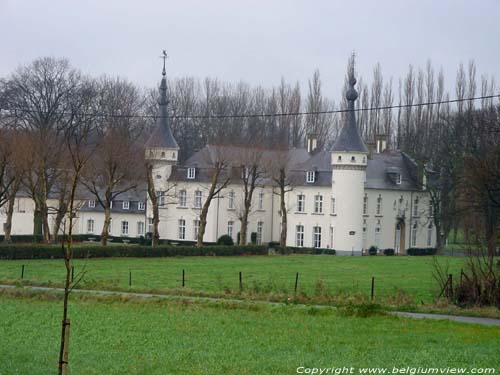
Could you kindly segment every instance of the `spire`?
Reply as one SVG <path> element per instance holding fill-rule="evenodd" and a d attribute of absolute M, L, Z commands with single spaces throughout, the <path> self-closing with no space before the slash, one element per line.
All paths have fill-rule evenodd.
<path fill-rule="evenodd" d="M 355 54 L 353 53 L 349 61 L 348 68 L 348 88 L 346 94 L 347 104 L 348 102 L 347 110 L 346 121 L 338 137 L 333 146 L 332 151 L 346 151 L 363 152 L 367 153 L 368 151 L 360 135 L 357 127 L 355 111 L 355 101 L 358 97 L 358 93 L 354 87 L 357 81 L 356 80 L 354 71 L 355 67 Z"/>
<path fill-rule="evenodd" d="M 169 126 L 168 107 L 169 102 L 167 92 L 167 87 L 166 70 L 165 66 L 167 57 L 168 57 L 164 49 L 161 57 L 163 60 L 163 64 L 162 77 L 159 89 L 158 109 L 155 126 L 151 135 L 145 146 L 147 147 L 179 148 Z"/>

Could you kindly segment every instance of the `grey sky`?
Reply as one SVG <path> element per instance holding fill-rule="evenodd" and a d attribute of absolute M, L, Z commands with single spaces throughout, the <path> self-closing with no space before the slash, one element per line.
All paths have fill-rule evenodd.
<path fill-rule="evenodd" d="M 119 75 L 144 86 L 155 86 L 159 80 L 161 51 L 164 47 L 171 57 L 168 62 L 169 77 L 189 75 L 202 78 L 208 76 L 231 82 L 243 81 L 268 87 L 277 84 L 282 76 L 289 81 L 300 81 L 304 88 L 316 67 L 321 71 L 326 96 L 339 100 L 347 58 L 353 49 L 357 52 L 357 71 L 365 78 L 371 77 L 373 66 L 380 61 L 385 78 L 402 76 L 410 64 L 425 66 L 426 59 L 431 58 L 435 66 L 444 68 L 448 89 L 452 86 L 458 64 L 474 58 L 480 74 L 494 75 L 500 81 L 500 0 L 456 1 L 449 0 L 383 1 L 202 0 L 162 1 L 95 0 L 91 1 L 41 0 L 24 1 L 0 0 L 0 33 L 1 37 L 0 76 L 5 76 L 20 64 L 26 63 L 39 56 L 65 56 L 77 67 L 88 73 Z"/>

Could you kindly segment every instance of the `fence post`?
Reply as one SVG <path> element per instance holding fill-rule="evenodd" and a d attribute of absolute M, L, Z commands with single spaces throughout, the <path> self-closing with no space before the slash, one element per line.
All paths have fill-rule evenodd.
<path fill-rule="evenodd" d="M 25 278 L 24 277 L 24 274 L 25 266 L 23 263 L 21 271 L 21 279 Z"/>
<path fill-rule="evenodd" d="M 295 295 L 297 293 L 298 285 L 299 274 L 300 273 L 296 272 L 295 282 L 294 291 Z"/>
<path fill-rule="evenodd" d="M 182 273 L 182 286 L 184 289 L 185 285 L 185 271 L 183 268 Z"/>
<path fill-rule="evenodd" d="M 132 284 L 132 274 L 130 269 L 129 271 L 129 286 L 133 285 Z"/>
<path fill-rule="evenodd" d="M 374 296 L 374 291 L 375 279 L 376 278 L 372 277 L 371 282 L 371 300 L 373 300 Z"/>
<path fill-rule="evenodd" d="M 239 288 L 241 292 L 243 288 L 242 277 L 242 273 L 240 270 L 239 275 Z"/>

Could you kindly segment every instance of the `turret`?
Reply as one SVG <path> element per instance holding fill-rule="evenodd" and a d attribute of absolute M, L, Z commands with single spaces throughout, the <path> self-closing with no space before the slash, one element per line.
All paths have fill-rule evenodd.
<path fill-rule="evenodd" d="M 338 137 L 331 150 L 332 178 L 332 191 L 336 204 L 336 217 L 332 218 L 332 226 L 334 230 L 334 248 L 338 250 L 361 252 L 363 243 L 362 234 L 363 220 L 362 222 L 363 208 L 364 185 L 366 178 L 366 171 L 368 150 L 361 137 L 357 128 L 354 104 L 358 94 L 354 87 L 356 82 L 353 66 L 349 73 L 349 87 L 346 94 L 348 104 L 346 121 Z"/>
<path fill-rule="evenodd" d="M 158 111 L 154 128 L 145 146 L 145 153 L 146 159 L 150 161 L 153 165 L 154 172 L 155 176 L 160 176 L 161 181 L 165 181 L 170 176 L 172 165 L 176 164 L 178 157 L 178 153 L 179 147 L 173 135 L 169 126 L 168 107 L 169 102 L 167 92 L 167 85 L 165 65 L 166 55 L 164 50 L 164 56 L 163 67 L 161 83 L 159 88 Z"/>

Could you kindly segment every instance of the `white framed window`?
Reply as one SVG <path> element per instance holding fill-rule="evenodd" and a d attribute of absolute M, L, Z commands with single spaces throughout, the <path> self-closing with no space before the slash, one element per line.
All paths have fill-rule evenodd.
<path fill-rule="evenodd" d="M 158 201 L 158 205 L 161 207 L 165 206 L 166 202 L 166 195 L 165 191 L 158 191 L 157 193 Z"/>
<path fill-rule="evenodd" d="M 419 203 L 419 199 L 417 196 L 414 200 L 413 211 L 413 216 L 419 216 L 419 209 L 418 207 Z"/>
<path fill-rule="evenodd" d="M 128 221 L 125 220 L 121 222 L 121 234 L 124 235 L 128 235 L 129 233 L 129 225 Z"/>
<path fill-rule="evenodd" d="M 256 230 L 257 236 L 256 241 L 258 245 L 260 245 L 262 244 L 263 232 L 263 227 L 264 223 L 262 221 L 258 221 L 260 222 L 257 222 L 257 232 Z"/>
<path fill-rule="evenodd" d="M 112 232 L 112 228 L 113 220 L 114 219 L 110 218 L 108 228 L 108 233 L 111 234 Z"/>
<path fill-rule="evenodd" d="M 88 219 L 87 222 L 87 233 L 91 233 L 90 234 L 94 233 L 95 221 L 92 219 Z"/>
<path fill-rule="evenodd" d="M 363 200 L 363 215 L 367 215 L 368 211 L 368 198 L 367 194 L 365 194 Z"/>
<path fill-rule="evenodd" d="M 228 221 L 227 226 L 227 235 L 231 237 L 231 238 L 233 237 L 233 233 L 234 223 L 233 221 Z"/>
<path fill-rule="evenodd" d="M 330 226 L 330 248 L 334 249 L 334 227 L 332 226 Z"/>
<path fill-rule="evenodd" d="M 399 185 L 401 184 L 402 180 L 401 173 L 397 173 L 396 176 L 396 184 Z"/>
<path fill-rule="evenodd" d="M 250 176 L 250 169 L 246 166 L 242 168 L 242 179 L 244 180 L 248 180 Z"/>
<path fill-rule="evenodd" d="M 263 210 L 264 208 L 264 192 L 262 191 L 259 192 L 258 201 L 258 208 L 259 210 Z"/>
<path fill-rule="evenodd" d="M 154 221 L 153 218 L 148 218 L 148 232 L 151 233 L 153 232 Z"/>
<path fill-rule="evenodd" d="M 295 245 L 298 247 L 303 247 L 304 245 L 304 226 L 302 225 L 297 225 L 296 228 L 296 238 Z"/>
<path fill-rule="evenodd" d="M 335 197 L 331 197 L 331 213 L 332 215 L 336 215 L 336 199 Z"/>
<path fill-rule="evenodd" d="M 322 207 L 323 209 L 323 199 L 322 195 L 319 194 L 315 196 L 314 205 L 314 212 L 319 214 L 323 212 Z"/>
<path fill-rule="evenodd" d="M 197 219 L 193 221 L 193 227 L 194 229 L 193 234 L 194 240 L 197 240 L 199 232 L 200 225 L 200 221 L 201 220 Z"/>
<path fill-rule="evenodd" d="M 141 236 L 144 235 L 145 231 L 145 223 L 143 221 L 139 221 L 138 223 L 137 221 L 137 235 Z"/>
<path fill-rule="evenodd" d="M 313 247 L 316 248 L 321 248 L 321 228 L 320 226 L 316 226 L 314 227 L 313 228 Z"/>
<path fill-rule="evenodd" d="M 187 194 L 186 190 L 182 189 L 184 190 L 180 190 L 179 195 L 179 206 L 182 207 L 186 207 L 187 205 Z"/>
<path fill-rule="evenodd" d="M 127 210 L 129 210 L 130 206 L 130 201 L 123 201 L 122 204 L 122 209 Z"/>
<path fill-rule="evenodd" d="M 381 246 L 381 228 L 380 224 L 377 224 L 375 228 L 375 246 L 378 248 L 382 247 Z"/>
<path fill-rule="evenodd" d="M 145 210 L 145 202 L 138 202 L 138 210 L 143 211 Z"/>
<path fill-rule="evenodd" d="M 306 182 L 309 183 L 314 183 L 315 181 L 315 171 L 307 171 L 306 174 Z"/>
<path fill-rule="evenodd" d="M 379 195 L 377 199 L 376 208 L 376 215 L 381 215 L 382 209 L 382 198 L 380 194 Z"/>
<path fill-rule="evenodd" d="M 187 178 L 190 179 L 195 179 L 196 173 L 196 169 L 193 167 L 189 167 L 187 170 Z"/>
<path fill-rule="evenodd" d="M 430 222 L 427 229 L 427 246 L 430 247 L 432 246 L 433 227 L 433 223 L 431 222 Z"/>
<path fill-rule="evenodd" d="M 411 246 L 414 247 L 416 246 L 417 242 L 417 223 L 414 223 L 412 227 L 411 234 Z"/>
<path fill-rule="evenodd" d="M 230 191 L 228 194 L 228 209 L 233 209 L 235 208 L 234 203 L 235 194 L 234 191 Z"/>
<path fill-rule="evenodd" d="M 88 207 L 91 208 L 95 208 L 95 204 L 96 204 L 95 200 L 89 200 L 88 203 Z"/>
<path fill-rule="evenodd" d="M 362 234 L 363 246 L 365 249 L 366 245 L 367 235 L 368 229 L 367 222 L 365 218 L 363 221 Z"/>
<path fill-rule="evenodd" d="M 202 206 L 202 193 L 200 190 L 196 190 L 194 194 L 194 208 L 201 208 Z"/>
<path fill-rule="evenodd" d="M 178 237 L 180 240 L 184 240 L 185 239 L 186 231 L 186 223 L 184 219 L 179 219 L 178 222 Z"/>
<path fill-rule="evenodd" d="M 305 196 L 304 194 L 301 194 L 297 195 L 297 212 L 305 212 Z"/>

